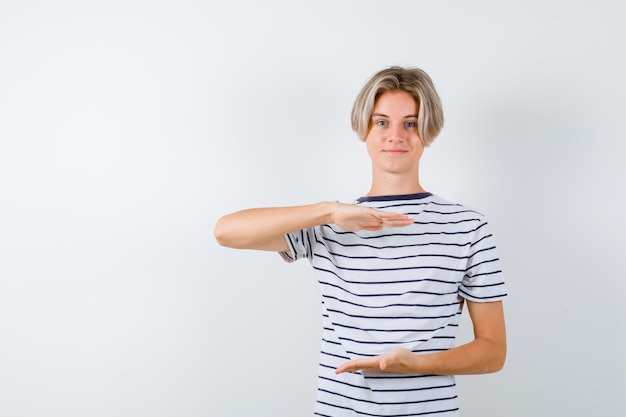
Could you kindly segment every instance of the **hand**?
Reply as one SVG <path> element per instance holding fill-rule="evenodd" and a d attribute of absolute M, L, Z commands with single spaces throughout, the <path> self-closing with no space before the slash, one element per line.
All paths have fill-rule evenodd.
<path fill-rule="evenodd" d="M 352 232 L 362 230 L 374 231 L 389 227 L 405 227 L 415 222 L 408 215 L 382 211 L 367 207 L 342 203 L 336 203 L 333 213 L 333 222 L 339 227 L 344 230 Z"/>
<path fill-rule="evenodd" d="M 418 373 L 415 368 L 415 361 L 417 356 L 408 349 L 400 348 L 389 353 L 373 357 L 357 359 L 347 362 L 336 369 L 334 373 L 339 374 L 346 372 L 355 372 L 361 370 L 390 372 L 395 373 Z"/>

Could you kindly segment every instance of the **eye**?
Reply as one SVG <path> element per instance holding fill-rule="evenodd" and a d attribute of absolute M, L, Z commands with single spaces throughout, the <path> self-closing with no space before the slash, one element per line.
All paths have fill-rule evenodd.
<path fill-rule="evenodd" d="M 382 127 L 384 127 L 388 125 L 388 122 L 385 120 L 379 120 L 375 122 L 376 125 Z"/>
<path fill-rule="evenodd" d="M 416 127 L 416 122 L 412 121 L 409 121 L 405 122 L 405 127 L 409 128 L 413 128 Z"/>

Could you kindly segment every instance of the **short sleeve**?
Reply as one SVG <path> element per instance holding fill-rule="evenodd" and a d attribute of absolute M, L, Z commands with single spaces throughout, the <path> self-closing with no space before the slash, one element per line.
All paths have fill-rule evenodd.
<path fill-rule="evenodd" d="M 460 286 L 459 291 L 461 296 L 472 301 L 483 302 L 499 301 L 506 298 L 507 294 L 499 257 L 497 251 L 495 240 L 492 234 L 488 223 L 481 217 L 478 227 L 474 231 L 467 262 L 465 275 Z"/>
<path fill-rule="evenodd" d="M 310 228 L 286 234 L 285 237 L 286 242 L 290 250 L 286 252 L 280 252 L 281 257 L 287 262 L 291 263 L 303 258 L 311 259 L 312 255 L 313 245 L 315 241 L 315 229 Z"/>

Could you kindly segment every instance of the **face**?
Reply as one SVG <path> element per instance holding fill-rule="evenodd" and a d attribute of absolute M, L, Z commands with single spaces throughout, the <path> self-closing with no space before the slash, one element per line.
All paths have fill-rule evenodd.
<path fill-rule="evenodd" d="M 418 176 L 419 163 L 424 147 L 417 130 L 417 123 L 418 107 L 412 96 L 404 91 L 390 91 L 382 94 L 376 101 L 370 122 L 370 128 L 365 141 L 375 174 L 392 174 Z"/>

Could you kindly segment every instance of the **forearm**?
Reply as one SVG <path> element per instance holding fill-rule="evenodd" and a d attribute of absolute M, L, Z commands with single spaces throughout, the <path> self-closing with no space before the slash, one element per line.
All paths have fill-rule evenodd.
<path fill-rule="evenodd" d="M 501 341 L 479 338 L 467 344 L 445 351 L 428 354 L 414 354 L 409 349 L 401 348 L 379 356 L 355 359 L 343 364 L 336 369 L 335 373 L 354 372 L 361 370 L 369 370 L 411 374 L 461 375 L 466 374 L 479 374 L 495 372 L 503 368 L 506 352 L 506 345 Z"/>
<path fill-rule="evenodd" d="M 449 350 L 430 354 L 411 354 L 408 366 L 410 373 L 450 375 L 482 374 L 496 372 L 502 369 L 504 365 L 506 354 L 506 344 L 500 341 L 484 339 L 476 339 L 469 343 Z"/>
<path fill-rule="evenodd" d="M 504 365 L 506 354 L 506 332 L 502 301 L 481 303 L 467 300 L 467 305 L 473 325 L 474 335 L 474 340 L 466 344 L 444 351 L 430 354 L 418 355 L 412 355 L 412 364 L 416 371 L 420 373 L 445 374 L 479 374 L 499 371 Z"/>
<path fill-rule="evenodd" d="M 288 233 L 323 224 L 335 224 L 343 230 L 349 231 L 370 230 L 379 230 L 385 227 L 402 227 L 413 223 L 413 220 L 404 214 L 387 212 L 363 206 L 333 202 L 324 202 L 308 205 L 290 207 L 249 209 L 230 214 L 221 218 L 216 225 L 214 233 L 217 240 L 221 245 L 241 249 L 257 249 L 277 251 L 284 251 L 288 248 L 283 236 Z"/>
<path fill-rule="evenodd" d="M 244 210 L 227 215 L 221 218 L 216 225 L 214 234 L 219 244 L 229 247 L 243 249 L 263 249 L 274 250 L 276 245 L 271 242 L 276 242 L 287 233 L 314 226 L 333 222 L 333 202 L 323 202 L 314 204 L 301 206 L 273 208 L 258 208 Z"/>
<path fill-rule="evenodd" d="M 473 341 L 464 345 L 440 352 L 425 354 L 414 354 L 408 349 L 401 348 L 380 356 L 354 359 L 337 368 L 336 373 L 351 372 L 362 370 L 380 370 L 399 373 L 453 375 L 462 374 L 478 374 L 496 372 L 503 367 L 506 355 L 506 335 L 503 309 L 501 301 L 480 303 L 467 300 L 468 308 L 473 324 L 475 337 Z"/>

